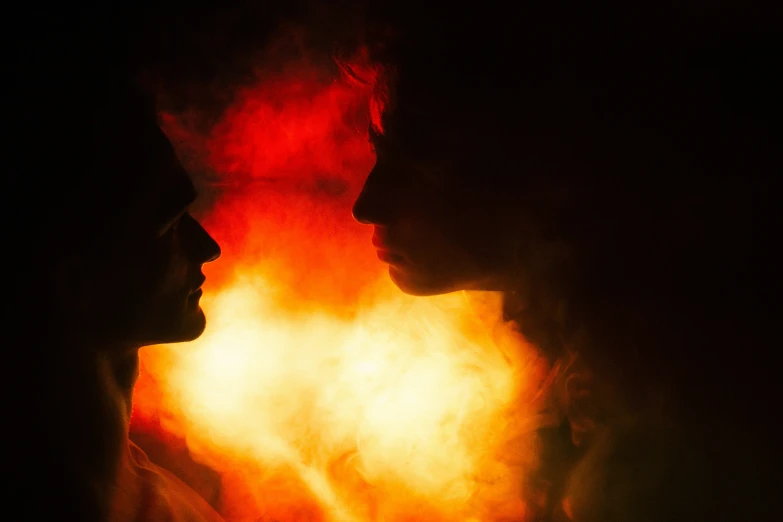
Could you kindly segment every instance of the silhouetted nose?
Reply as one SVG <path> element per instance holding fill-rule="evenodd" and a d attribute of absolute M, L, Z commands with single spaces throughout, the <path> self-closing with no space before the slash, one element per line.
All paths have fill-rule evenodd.
<path fill-rule="evenodd" d="M 221 249 L 219 245 L 206 230 L 202 229 L 206 237 L 206 241 L 208 244 L 208 248 L 204 249 L 208 252 L 208 255 L 204 262 L 205 263 L 211 262 L 217 260 L 221 255 Z"/>
<path fill-rule="evenodd" d="M 363 224 L 387 226 L 392 220 L 391 197 L 391 188 L 382 178 L 377 166 L 368 177 L 361 192 L 353 206 L 352 213 L 354 219 Z"/>
<path fill-rule="evenodd" d="M 188 238 L 189 248 L 194 260 L 202 264 L 217 260 L 221 254 L 221 250 L 219 245 L 197 220 L 189 215 L 184 218 L 188 221 Z"/>

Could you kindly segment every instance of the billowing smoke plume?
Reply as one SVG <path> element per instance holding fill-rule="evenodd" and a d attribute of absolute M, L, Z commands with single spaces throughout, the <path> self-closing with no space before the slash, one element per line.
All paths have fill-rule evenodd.
<path fill-rule="evenodd" d="M 526 344 L 498 321 L 499 301 L 496 295 L 450 295 L 428 300 L 405 297 L 391 285 L 369 242 L 371 231 L 354 222 L 349 209 L 374 161 L 365 134 L 379 106 L 371 104 L 375 90 L 372 81 L 355 81 L 347 71 L 373 68 L 359 45 L 339 54 L 310 33 L 288 27 L 251 56 L 256 62 L 240 67 L 247 73 L 206 85 L 213 107 L 169 103 L 161 121 L 203 193 L 196 212 L 224 250 L 222 259 L 208 266 L 203 305 L 208 318 L 206 335 L 191 344 L 145 348 L 134 416 L 136 430 L 180 445 L 180 453 L 164 461 L 205 495 L 229 520 L 332 521 L 521 519 L 526 511 L 521 492 L 525 472 L 535 466 L 536 394 L 543 366 Z M 202 482 L 204 476 L 182 464 L 185 454 L 220 473 L 221 490 Z"/>

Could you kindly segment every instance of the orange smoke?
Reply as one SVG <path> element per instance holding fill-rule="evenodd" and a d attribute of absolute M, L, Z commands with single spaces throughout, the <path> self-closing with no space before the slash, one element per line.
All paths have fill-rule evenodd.
<path fill-rule="evenodd" d="M 208 318 L 207 332 L 195 343 L 145 348 L 142 353 L 143 371 L 137 388 L 134 421 L 142 425 L 159 421 L 169 436 L 184 438 L 191 453 L 222 474 L 223 492 L 219 508 L 228 520 L 368 522 L 418 520 L 523 520 L 525 508 L 520 496 L 525 471 L 535 465 L 532 431 L 536 425 L 533 397 L 543 368 L 527 346 L 497 320 L 498 296 L 456 294 L 429 299 L 405 297 L 391 285 L 369 242 L 371 230 L 352 221 L 350 207 L 374 161 L 366 139 L 372 87 L 344 81 L 328 68 L 309 64 L 288 69 L 240 92 L 207 141 L 209 162 L 221 175 L 221 196 L 202 222 L 223 247 L 223 258 L 204 269 L 208 278 L 202 305 Z"/>

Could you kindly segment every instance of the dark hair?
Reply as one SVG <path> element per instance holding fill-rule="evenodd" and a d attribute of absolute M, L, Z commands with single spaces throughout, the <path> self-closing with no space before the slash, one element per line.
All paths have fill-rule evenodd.
<path fill-rule="evenodd" d="M 542 192 L 525 177 L 532 169 L 547 174 L 555 191 L 577 186 L 581 196 L 569 201 L 568 211 L 529 247 L 526 271 L 519 271 L 525 305 L 515 310 L 512 292 L 508 310 L 527 336 L 555 355 L 567 358 L 569 345 L 580 357 L 574 372 L 592 372 L 614 402 L 625 402 L 625 413 L 638 414 L 657 429 L 655 418 L 647 408 L 661 405 L 679 431 L 677 448 L 650 442 L 660 433 L 646 430 L 647 442 L 630 444 L 638 454 L 631 459 L 619 443 L 602 471 L 610 479 L 627 465 L 647 466 L 638 456 L 663 449 L 667 460 L 681 450 L 687 459 L 672 464 L 673 476 L 660 482 L 650 497 L 658 508 L 688 517 L 677 499 L 693 494 L 698 516 L 734 516 L 767 509 L 775 474 L 773 428 L 776 336 L 771 282 L 777 278 L 770 241 L 779 203 L 773 180 L 781 173 L 779 128 L 781 79 L 774 65 L 781 62 L 781 40 L 762 31 L 724 31 L 671 15 L 639 22 L 628 11 L 611 13 L 589 2 L 579 9 L 552 2 L 544 7 L 513 6 L 520 14 L 470 11 L 468 18 L 445 7 L 436 19 L 401 26 L 399 41 L 376 56 L 397 72 L 389 106 L 399 134 L 432 147 L 431 135 L 441 133 L 464 140 L 451 154 L 474 153 L 458 162 L 495 189 L 508 192 L 508 204 L 533 207 Z M 581 408 L 565 389 L 566 408 Z M 732 498 L 729 508 L 715 499 Z M 600 405 L 590 421 L 600 421 Z"/>
<path fill-rule="evenodd" d="M 7 157 L 5 180 L 7 243 L 12 253 L 10 262 L 22 276 L 13 280 L 11 301 L 17 303 L 19 315 L 29 313 L 26 303 L 39 312 L 46 308 L 41 301 L 52 291 L 47 276 L 59 259 L 103 240 L 112 233 L 111 218 L 119 214 L 132 192 L 129 181 L 146 172 L 137 164 L 144 154 L 133 157 L 116 146 L 125 139 L 156 131 L 156 114 L 151 98 L 135 83 L 133 72 L 124 61 L 122 42 L 105 34 L 112 26 L 91 30 L 68 18 L 55 20 L 44 17 L 37 22 L 41 25 L 16 42 L 15 54 L 9 64 L 9 82 L 10 91 L 7 123 L 13 131 L 10 153 Z"/>
<path fill-rule="evenodd" d="M 136 157 L 122 150 L 122 141 L 135 140 L 143 133 L 150 135 L 156 131 L 157 117 L 152 100 L 124 74 L 111 71 L 100 77 L 93 70 L 92 77 L 61 81 L 45 89 L 41 85 L 29 84 L 22 117 L 16 125 L 17 148 L 13 176 L 15 201 L 28 218 L 24 234 L 39 241 L 56 241 L 77 229 L 80 233 L 76 235 L 86 242 L 91 234 L 98 234 L 115 211 L 122 208 L 124 199 L 130 195 L 133 176 L 143 177 L 143 150 Z"/>
<path fill-rule="evenodd" d="M 549 313 L 561 299 L 569 306 L 571 328 L 588 324 L 590 364 L 620 381 L 628 395 L 647 393 L 646 384 L 668 388 L 685 414 L 707 419 L 722 407 L 757 422 L 769 397 L 767 380 L 755 378 L 766 370 L 757 363 L 767 351 L 771 264 L 767 238 L 775 207 L 774 175 L 780 171 L 779 144 L 774 135 L 779 119 L 780 78 L 772 64 L 780 63 L 781 44 L 775 33 L 733 31 L 671 11 L 660 16 L 587 4 L 567 7 L 560 1 L 515 7 L 515 13 L 485 7 L 464 12 L 444 6 L 433 18 L 409 11 L 396 17 L 397 37 L 374 54 L 377 60 L 396 71 L 396 83 L 392 83 L 388 117 L 400 135 L 429 148 L 438 132 L 463 141 L 464 146 L 451 146 L 451 154 L 464 154 L 465 173 L 478 173 L 487 185 L 508 194 L 509 205 L 533 206 L 541 193 L 526 174 L 540 168 L 553 191 L 577 186 L 579 193 L 555 227 L 542 233 L 541 245 L 566 244 L 569 261 L 540 278 L 540 298 L 555 304 L 542 317 L 526 317 L 528 331 L 557 345 L 568 335 Z M 753 353 L 737 354 L 738 345 L 752 347 Z M 724 383 L 733 378 L 738 387 L 728 390 Z"/>
<path fill-rule="evenodd" d="M 94 463 L 84 457 L 100 454 L 115 441 L 87 421 L 104 414 L 90 384 L 94 380 L 80 347 L 66 340 L 55 318 L 61 310 L 53 310 L 52 270 L 62 256 L 91 242 L 106 226 L 113 207 L 123 203 L 111 196 L 122 193 L 120 181 L 128 175 L 121 167 L 130 160 L 126 157 L 119 158 L 111 146 L 126 133 L 139 132 L 139 122 L 155 122 L 154 108 L 133 84 L 124 56 L 118 27 L 92 14 L 70 5 L 69 17 L 48 9 L 25 18 L 23 10 L 14 14 L 15 32 L 7 68 L 6 123 L 12 135 L 4 171 L 5 246 L 10 267 L 6 275 L 7 325 L 7 396 L 14 396 L 7 414 L 13 427 L 5 432 L 15 450 L 9 467 L 16 479 L 11 496 L 33 500 L 43 491 L 53 491 L 50 502 L 22 502 L 19 507 L 29 519 L 105 520 L 107 506 L 99 492 L 104 485 L 95 483 L 85 470 Z M 61 406 L 90 397 L 71 411 L 67 423 L 60 420 Z M 107 458 L 98 464 L 109 471 L 115 463 Z M 77 307 L 78 294 L 73 296 L 73 306 Z"/>
<path fill-rule="evenodd" d="M 567 153 L 582 174 L 589 169 L 602 171 L 635 168 L 637 178 L 647 168 L 658 178 L 662 171 L 683 174 L 729 172 L 754 161 L 756 169 L 767 166 L 754 158 L 768 157 L 772 147 L 768 135 L 776 122 L 770 113 L 779 81 L 769 65 L 779 50 L 765 34 L 724 34 L 718 28 L 673 14 L 641 20 L 627 10 L 571 6 L 555 1 L 549 5 L 531 5 L 513 13 L 490 8 L 462 13 L 456 7 L 439 9 L 436 19 L 413 11 L 399 14 L 398 40 L 384 46 L 375 56 L 397 70 L 397 84 L 392 86 L 391 116 L 398 109 L 406 134 L 458 129 L 465 140 L 498 150 L 515 149 L 522 161 L 550 161 Z"/>

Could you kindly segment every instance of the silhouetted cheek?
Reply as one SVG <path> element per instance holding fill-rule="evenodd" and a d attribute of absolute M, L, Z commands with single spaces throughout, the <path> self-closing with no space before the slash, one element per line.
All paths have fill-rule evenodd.
<path fill-rule="evenodd" d="M 151 317 L 171 314 L 165 310 L 172 308 L 172 303 L 185 300 L 187 268 L 175 251 L 165 244 L 152 247 L 138 250 L 127 256 L 117 268 L 117 286 L 124 288 L 119 296 L 121 313 L 126 314 L 129 320 L 139 328 L 150 322 Z"/>
<path fill-rule="evenodd" d="M 187 298 L 190 289 L 188 286 L 189 266 L 185 257 L 179 252 L 172 252 L 169 256 L 159 259 L 151 274 L 150 283 L 150 290 L 151 308 L 159 309 L 163 307 L 172 311 L 182 307 Z"/>

